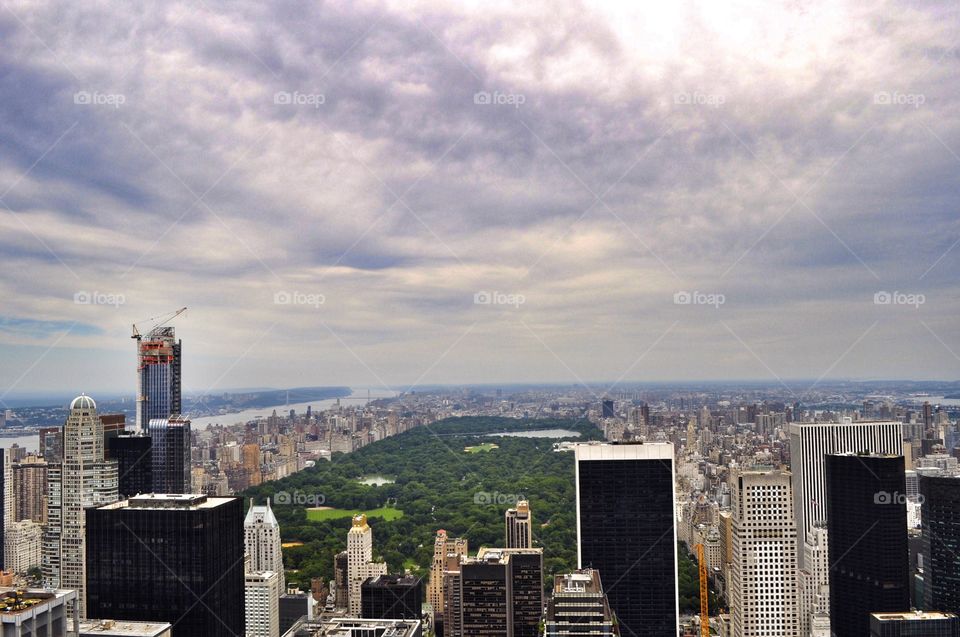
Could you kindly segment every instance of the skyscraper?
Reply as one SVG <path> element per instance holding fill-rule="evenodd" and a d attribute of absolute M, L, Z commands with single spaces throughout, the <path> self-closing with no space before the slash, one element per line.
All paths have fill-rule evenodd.
<path fill-rule="evenodd" d="M 521 500 L 517 502 L 516 508 L 508 509 L 505 513 L 506 543 L 505 548 L 532 548 L 532 515 L 528 500 Z"/>
<path fill-rule="evenodd" d="M 623 637 L 674 637 L 679 631 L 679 603 L 677 591 L 677 562 L 674 505 L 674 448 L 669 443 L 619 444 L 586 443 L 575 445 L 576 467 L 578 554 L 578 567 L 598 569 L 606 584 L 609 602 L 618 619 Z"/>
<path fill-rule="evenodd" d="M 76 589 L 81 618 L 86 616 L 86 542 L 84 509 L 117 501 L 118 478 L 116 462 L 104 460 L 104 445 L 103 426 L 92 398 L 82 395 L 71 401 L 70 411 L 63 429 L 63 448 L 62 463 L 48 467 L 49 496 L 48 507 L 48 522 L 43 542 L 42 568 L 45 585 L 54 588 Z"/>
<path fill-rule="evenodd" d="M 12 560 L 12 556 L 5 556 L 5 531 L 15 521 L 14 506 L 13 472 L 10 452 L 6 449 L 0 447 L 0 566 Z"/>
<path fill-rule="evenodd" d="M 12 466 L 13 472 L 14 507 L 16 520 L 31 520 L 38 523 L 47 523 L 48 477 L 48 463 L 38 456 L 28 456 L 25 460 Z"/>
<path fill-rule="evenodd" d="M 862 452 L 901 455 L 903 451 L 901 422 L 883 421 L 860 421 L 855 423 L 848 418 L 839 423 L 790 423 L 790 438 L 791 471 L 793 478 L 794 511 L 797 518 L 798 546 L 801 547 L 812 527 L 826 525 L 825 455 Z M 803 558 L 800 552 L 800 565 L 803 566 Z"/>
<path fill-rule="evenodd" d="M 348 578 L 348 594 L 349 610 L 352 616 L 360 617 L 362 609 L 361 586 L 368 578 L 387 574 L 386 564 L 381 562 L 373 562 L 372 547 L 372 530 L 367 523 L 367 517 L 363 514 L 359 514 L 353 517 L 352 526 L 347 536 Z"/>
<path fill-rule="evenodd" d="M 734 633 L 739 637 L 760 637 L 774 635 L 781 637 L 799 637 L 797 574 L 797 547 L 790 474 L 777 471 L 737 471 L 731 477 L 733 554 L 731 592 L 731 609 Z"/>
<path fill-rule="evenodd" d="M 138 389 L 136 423 L 138 431 L 146 431 L 151 421 L 155 419 L 164 419 L 182 414 L 181 391 L 181 359 L 182 347 L 181 342 L 176 340 L 174 327 L 162 326 L 154 329 L 144 336 L 138 339 Z"/>
<path fill-rule="evenodd" d="M 279 612 L 280 586 L 279 573 L 272 571 L 252 571 L 245 574 L 244 604 L 246 637 L 279 637 L 280 633 L 279 622 Z"/>
<path fill-rule="evenodd" d="M 890 455 L 843 454 L 825 456 L 829 556 L 831 564 L 829 575 L 831 633 L 837 637 L 861 637 L 870 633 L 870 613 L 901 612 L 910 609 L 909 574 L 905 497 L 905 481 L 903 457 Z"/>
<path fill-rule="evenodd" d="M 960 477 L 936 477 L 923 475 L 919 479 L 919 489 L 922 500 L 922 548 L 924 568 L 924 608 L 960 614 L 960 531 Z"/>
<path fill-rule="evenodd" d="M 613 617 L 607 598 L 603 591 L 599 571 L 590 569 L 567 574 L 557 575 L 554 579 L 554 593 L 547 606 L 545 614 L 545 637 L 564 637 L 582 635 L 588 635 L 602 637 L 612 637 L 615 633 Z"/>
<path fill-rule="evenodd" d="M 151 437 L 140 432 L 129 434 L 123 434 L 109 438 L 107 444 L 111 457 L 118 463 L 118 490 L 120 498 L 126 498 L 141 494 L 154 492 L 153 483 L 153 468 L 152 441 Z"/>
<path fill-rule="evenodd" d="M 265 505 L 254 505 L 252 498 L 244 522 L 245 550 L 250 559 L 249 568 L 250 572 L 271 571 L 278 573 L 279 589 L 282 595 L 286 590 L 282 554 L 281 538 L 279 525 L 270 505 L 269 497 Z"/>
<path fill-rule="evenodd" d="M 149 435 L 152 441 L 152 490 L 157 493 L 187 493 L 191 491 L 190 473 L 191 463 L 191 421 L 178 416 L 151 420 L 149 424 Z"/>
<path fill-rule="evenodd" d="M 361 617 L 372 619 L 420 619 L 423 600 L 423 590 L 421 578 L 411 575 L 402 576 L 394 575 L 383 575 L 370 578 L 363 582 L 361 589 L 362 608 Z"/>
<path fill-rule="evenodd" d="M 173 637 L 231 637 L 244 634 L 244 599 L 245 593 L 243 523 L 243 504 L 240 498 L 209 497 L 199 494 L 146 494 L 123 501 L 87 510 L 88 616 L 93 617 L 126 620 L 166 621 L 174 624 Z"/>
<path fill-rule="evenodd" d="M 468 552 L 468 542 L 466 538 L 449 538 L 445 529 L 439 529 L 435 538 L 434 552 L 431 564 L 430 577 L 427 587 L 427 601 L 431 604 L 435 620 L 443 616 L 444 606 L 444 575 L 448 562 L 448 556 L 452 554 L 458 557 L 465 557 Z"/>
<path fill-rule="evenodd" d="M 465 637 L 537 637 L 543 606 L 543 549 L 495 549 L 482 548 L 476 558 L 462 560 L 460 578 L 461 634 Z"/>

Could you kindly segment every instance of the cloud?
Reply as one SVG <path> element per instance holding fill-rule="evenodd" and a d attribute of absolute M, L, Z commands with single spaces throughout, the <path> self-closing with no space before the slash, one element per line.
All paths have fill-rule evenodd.
<path fill-rule="evenodd" d="M 130 351 L 129 324 L 180 306 L 192 307 L 178 326 L 190 354 L 184 381 L 192 387 L 288 384 L 411 383 L 430 368 L 424 383 L 596 379 L 728 378 L 786 376 L 958 376 L 960 362 L 923 327 L 960 352 L 956 287 L 960 129 L 957 114 L 958 10 L 947 2 L 923 6 L 823 2 L 716 5 L 696 2 L 642 6 L 535 3 L 301 3 L 275 2 L 82 4 L 10 2 L 0 24 L 8 55 L 0 73 L 0 144 L 0 234 L 6 314 L 24 325 L 90 325 L 55 344 L 20 389 L 69 389 L 83 351 L 99 351 L 110 365 L 98 373 L 105 390 L 132 386 L 130 367 L 115 363 Z M 926 293 L 929 302 L 913 313 L 872 305 L 876 290 Z M 722 293 L 728 301 L 713 313 L 672 303 L 678 289 Z M 481 289 L 526 296 L 520 308 L 475 305 L 471 299 Z M 77 305 L 78 290 L 125 296 L 123 306 Z M 277 305 L 277 291 L 324 295 L 323 305 Z M 24 346 L 21 331 L 0 330 L 0 350 Z M 56 343 L 56 330 L 33 327 L 29 338 L 45 347 Z M 13 382 L 22 369 L 0 372 L 0 385 Z M 936 373 L 914 352 L 937 357 Z M 664 332 L 640 365 L 631 365 Z M 854 342 L 857 352 L 836 360 Z"/>

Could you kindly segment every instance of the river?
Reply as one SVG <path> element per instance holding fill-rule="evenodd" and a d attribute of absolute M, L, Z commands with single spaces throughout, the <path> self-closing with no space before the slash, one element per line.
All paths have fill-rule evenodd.
<path fill-rule="evenodd" d="M 281 416 L 287 415 L 290 409 L 295 409 L 297 414 L 304 414 L 308 406 L 312 407 L 312 411 L 318 412 L 334 407 L 339 399 L 344 406 L 359 406 L 368 403 L 368 388 L 351 388 L 350 396 L 339 398 L 327 399 L 248 409 L 239 412 L 221 415 L 197 417 L 190 418 L 193 431 L 202 431 L 215 424 L 230 425 L 247 422 L 259 418 L 265 418 L 271 416 L 274 410 Z M 369 400 L 397 396 L 396 392 L 383 389 L 371 389 L 369 391 Z"/>
<path fill-rule="evenodd" d="M 0 448 L 10 448 L 13 444 L 17 444 L 20 447 L 26 448 L 28 452 L 37 452 L 39 445 L 39 433 L 35 433 L 31 435 L 12 437 L 0 437 Z"/>

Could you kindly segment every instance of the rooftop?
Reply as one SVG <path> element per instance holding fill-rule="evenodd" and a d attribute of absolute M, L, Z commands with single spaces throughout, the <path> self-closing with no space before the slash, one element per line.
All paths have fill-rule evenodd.
<path fill-rule="evenodd" d="M 236 499 L 231 497 L 214 497 L 203 494 L 173 494 L 152 493 L 139 495 L 98 508 L 112 510 L 121 509 L 168 509 L 193 510 L 214 508 Z"/>
<path fill-rule="evenodd" d="M 171 631 L 171 624 L 166 622 L 160 623 L 108 620 L 89 620 L 79 622 L 79 637 L 93 636 L 114 637 L 156 637 L 167 634 Z"/>

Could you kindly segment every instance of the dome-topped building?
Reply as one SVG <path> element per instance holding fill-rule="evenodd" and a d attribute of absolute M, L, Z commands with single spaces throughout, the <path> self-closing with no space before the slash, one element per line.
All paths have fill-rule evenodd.
<path fill-rule="evenodd" d="M 70 405 L 70 409 L 74 410 L 78 409 L 83 410 L 96 410 L 96 403 L 92 398 L 84 394 L 82 394 L 74 399 L 73 400 Z"/>

